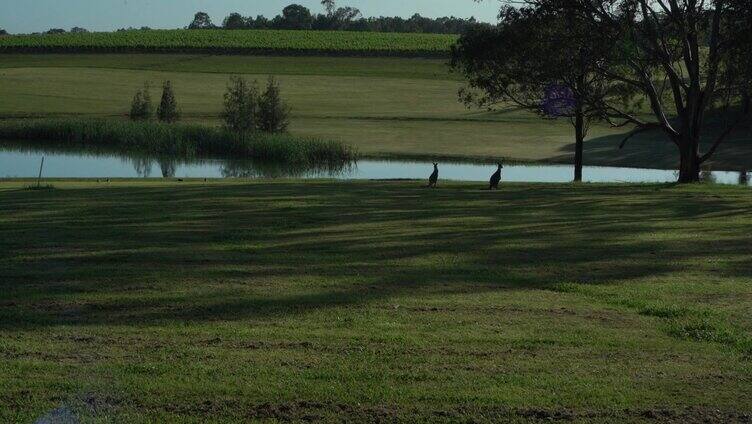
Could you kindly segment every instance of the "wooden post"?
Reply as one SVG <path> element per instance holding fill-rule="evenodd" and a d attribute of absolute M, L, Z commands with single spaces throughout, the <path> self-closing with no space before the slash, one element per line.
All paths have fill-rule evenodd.
<path fill-rule="evenodd" d="M 44 162 L 44 156 L 43 156 L 41 161 L 38 178 L 37 184 L 37 188 L 40 188 L 41 186 L 41 179 Z"/>

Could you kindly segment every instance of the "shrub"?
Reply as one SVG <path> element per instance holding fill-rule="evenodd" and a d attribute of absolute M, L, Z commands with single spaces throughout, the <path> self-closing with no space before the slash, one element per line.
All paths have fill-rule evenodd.
<path fill-rule="evenodd" d="M 224 121 L 227 128 L 233 131 L 243 133 L 251 131 L 255 129 L 256 125 L 255 121 L 257 113 L 258 97 L 258 90 L 256 82 L 250 84 L 243 77 L 233 76 L 224 96 L 224 109 L 221 116 Z"/>
<path fill-rule="evenodd" d="M 290 108 L 282 99 L 280 95 L 280 88 L 274 77 L 269 77 L 266 90 L 259 99 L 257 114 L 256 118 L 257 124 L 257 128 L 262 131 L 273 133 L 286 132 L 289 122 Z"/>
<path fill-rule="evenodd" d="M 163 84 L 163 90 L 161 100 L 157 110 L 157 116 L 159 121 L 169 123 L 174 123 L 180 119 L 180 114 L 177 105 L 177 103 L 173 89 L 170 81 L 165 81 Z"/>
<path fill-rule="evenodd" d="M 153 108 L 149 88 L 149 84 L 145 83 L 143 89 L 137 91 L 133 98 L 129 115 L 130 119 L 134 121 L 140 121 L 151 120 L 153 113 Z"/>

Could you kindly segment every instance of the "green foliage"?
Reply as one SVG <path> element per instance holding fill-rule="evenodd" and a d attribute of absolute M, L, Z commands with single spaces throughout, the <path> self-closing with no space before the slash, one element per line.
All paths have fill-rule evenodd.
<path fill-rule="evenodd" d="M 131 104 L 131 108 L 129 114 L 130 119 L 134 121 L 141 121 L 150 120 L 153 116 L 153 107 L 151 99 L 149 83 L 147 81 L 142 89 L 139 89 L 134 96 Z"/>
<path fill-rule="evenodd" d="M 158 156 L 197 157 L 223 157 L 237 159 L 260 159 L 295 164 L 310 164 L 333 163 L 353 160 L 356 156 L 352 149 L 341 143 L 316 139 L 295 137 L 288 135 L 255 133 L 250 136 L 242 135 L 226 129 L 196 125 L 169 125 L 157 122 L 108 120 L 23 120 L 19 121 L 3 121 L 0 125 L 0 140 L 24 140 L 51 141 L 77 147 L 104 148 L 112 150 Z"/>
<path fill-rule="evenodd" d="M 209 15 L 204 12 L 197 12 L 194 17 L 193 21 L 189 24 L 188 29 L 210 29 L 214 28 L 214 26 Z"/>
<path fill-rule="evenodd" d="M 256 119 L 257 129 L 266 132 L 272 133 L 285 132 L 289 125 L 290 108 L 282 99 L 280 95 L 280 88 L 278 83 L 274 77 L 269 77 L 266 90 L 259 98 Z"/>
<path fill-rule="evenodd" d="M 208 29 L 200 31 L 181 30 L 123 31 L 108 33 L 72 33 L 53 35 L 15 36 L 0 38 L 0 52 L 25 51 L 47 52 L 52 51 L 71 52 L 76 51 L 119 52 L 124 50 L 149 52 L 170 50 L 183 51 L 193 50 L 219 52 L 249 52 L 266 51 L 290 53 L 319 52 L 330 54 L 389 55 L 414 56 L 446 56 L 457 39 L 456 35 L 432 34 L 419 34 L 331 31 L 259 30 L 223 30 Z"/>
<path fill-rule="evenodd" d="M 174 123 L 180 119 L 180 113 L 178 109 L 177 103 L 171 82 L 168 80 L 163 83 L 163 91 L 160 104 L 157 110 L 157 116 L 159 121 L 169 123 Z"/>
<path fill-rule="evenodd" d="M 221 116 L 227 128 L 233 131 L 241 133 L 252 131 L 256 129 L 256 119 L 258 104 L 258 87 L 256 82 L 249 83 L 244 77 L 232 76 L 224 97 L 224 108 Z"/>
<path fill-rule="evenodd" d="M 245 133 L 257 130 L 270 133 L 280 133 L 286 131 L 289 124 L 290 108 L 281 98 L 279 85 L 274 77 L 270 77 L 264 93 L 260 95 L 257 81 L 249 82 L 242 77 L 232 76 L 224 97 L 224 108 L 221 116 L 227 128 L 237 133 Z"/>
<path fill-rule="evenodd" d="M 301 5 L 295 4 L 291 4 L 283 9 L 282 14 L 282 24 L 284 29 L 310 29 L 313 21 L 313 17 L 309 9 Z"/>
<path fill-rule="evenodd" d="M 225 29 L 231 29 L 229 30 L 237 29 L 241 29 L 245 28 L 246 24 L 244 17 L 238 13 L 232 13 L 224 19 L 222 26 Z"/>

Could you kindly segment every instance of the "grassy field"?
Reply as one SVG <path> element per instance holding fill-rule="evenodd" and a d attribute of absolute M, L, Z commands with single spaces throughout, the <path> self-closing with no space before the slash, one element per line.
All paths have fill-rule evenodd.
<path fill-rule="evenodd" d="M 75 410 L 86 422 L 245 422 L 249 420 L 322 420 L 432 422 L 548 421 L 557 419 L 587 422 L 742 422 L 752 412 L 752 201 L 747 190 L 736 187 L 651 185 L 505 185 L 500 192 L 481 191 L 478 184 L 452 184 L 428 191 L 416 183 L 296 181 L 258 182 L 55 182 L 53 191 L 27 191 L 23 181 L 0 182 L 0 422 L 29 422 L 55 408 Z"/>
<path fill-rule="evenodd" d="M 457 90 L 463 85 L 458 76 L 449 72 L 444 59 L 221 56 L 197 55 L 1 55 L 0 67 L 0 117 L 79 116 L 122 117 L 127 111 L 133 94 L 146 80 L 158 87 L 164 78 L 172 81 L 186 120 L 217 125 L 223 94 L 230 74 L 238 73 L 263 82 L 268 74 L 278 75 L 286 97 L 293 107 L 293 133 L 297 135 L 345 141 L 367 156 L 473 159 L 495 159 L 501 157 L 523 161 L 572 163 L 572 128 L 567 120 L 544 120 L 511 107 L 497 112 L 469 110 L 457 102 Z M 658 133 L 648 133 L 634 139 L 621 151 L 618 146 L 626 130 L 595 126 L 586 145 L 585 164 L 675 168 L 678 160 L 675 147 Z M 720 150 L 711 166 L 715 169 L 737 170 L 744 167 L 752 170 L 752 131 L 745 126 Z"/>
<path fill-rule="evenodd" d="M 448 56 L 449 50 L 457 39 L 458 35 L 437 34 L 334 31 L 267 30 L 164 30 L 72 33 L 10 36 L 0 37 L 0 51 L 69 52 L 84 51 L 109 52 L 130 51 L 145 52 L 206 51 L 216 53 L 253 53 L 261 51 L 273 53 L 369 55 L 380 56 Z"/>

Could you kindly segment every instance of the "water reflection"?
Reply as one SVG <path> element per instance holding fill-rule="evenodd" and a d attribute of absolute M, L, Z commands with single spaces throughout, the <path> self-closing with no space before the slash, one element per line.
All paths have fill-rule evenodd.
<path fill-rule="evenodd" d="M 426 179 L 433 169 L 431 163 L 411 161 L 363 160 L 356 163 L 326 163 L 303 167 L 286 164 L 244 160 L 198 159 L 193 158 L 153 157 L 135 154 L 128 155 L 118 154 L 104 150 L 81 150 L 74 147 L 56 145 L 31 147 L 27 144 L 8 145 L 4 142 L 0 147 L 0 177 L 28 178 L 37 176 L 41 156 L 46 156 L 44 176 L 51 178 L 145 178 L 150 177 L 177 178 L 282 178 L 391 179 Z M 584 170 L 584 181 L 589 182 L 609 182 L 652 183 L 675 182 L 678 174 L 673 170 L 644 169 L 588 166 Z M 574 173 L 571 165 L 516 165 L 510 164 L 503 169 L 502 182 L 570 182 Z M 496 165 L 472 163 L 444 163 L 439 164 L 441 180 L 472 181 L 486 181 L 496 169 Z M 712 171 L 705 169 L 702 174 L 703 180 L 726 184 L 750 185 L 750 178 L 746 170 L 734 172 Z"/>
<path fill-rule="evenodd" d="M 177 163 L 174 159 L 164 158 L 159 158 L 158 162 L 163 178 L 174 178 L 176 174 L 177 167 Z"/>
<path fill-rule="evenodd" d="M 328 163 L 312 166 L 291 165 L 282 163 L 253 161 L 245 160 L 231 160 L 222 162 L 221 171 L 222 178 L 340 178 L 347 175 L 351 175 L 354 171 L 355 167 L 354 163 Z"/>
<path fill-rule="evenodd" d="M 248 178 L 252 179 L 265 178 L 337 178 L 352 174 L 356 168 L 354 163 L 328 163 L 305 166 L 273 162 L 246 160 L 202 160 L 180 161 L 174 159 L 161 157 L 155 159 L 144 157 L 130 158 L 136 176 L 140 178 L 150 178 L 155 163 L 159 168 L 163 178 L 175 178 L 179 166 L 188 167 L 218 167 L 221 178 Z"/>
<path fill-rule="evenodd" d="M 149 178 L 152 174 L 153 166 L 155 162 L 160 169 L 163 178 L 174 178 L 176 174 L 178 164 L 176 160 L 168 158 L 163 158 L 153 159 L 146 157 L 136 157 L 131 159 L 136 175 L 140 178 Z"/>
<path fill-rule="evenodd" d="M 169 158 L 132 157 L 125 159 L 131 162 L 136 177 L 143 178 L 148 178 L 152 176 L 153 169 L 155 164 L 159 167 L 163 178 L 175 178 L 179 168 L 209 168 L 214 167 L 219 170 L 219 177 L 226 178 L 248 178 L 252 179 L 265 178 L 337 178 L 353 174 L 355 167 L 353 163 L 328 163 L 317 165 L 306 166 L 272 162 L 267 162 L 248 160 L 202 160 L 180 161 Z M 206 175 L 205 177 L 215 177 L 218 175 Z"/>
<path fill-rule="evenodd" d="M 716 177 L 714 173 L 709 169 L 702 169 L 700 173 L 700 180 L 703 182 L 712 183 L 716 183 L 718 182 Z"/>
<path fill-rule="evenodd" d="M 138 176 L 142 178 L 147 178 L 151 175 L 152 167 L 152 162 L 150 159 L 142 158 L 134 158 L 133 161 L 134 168 Z"/>

